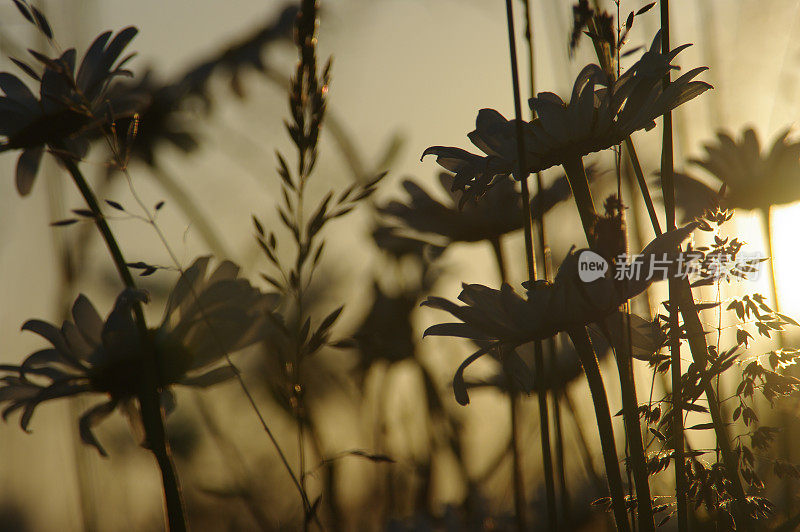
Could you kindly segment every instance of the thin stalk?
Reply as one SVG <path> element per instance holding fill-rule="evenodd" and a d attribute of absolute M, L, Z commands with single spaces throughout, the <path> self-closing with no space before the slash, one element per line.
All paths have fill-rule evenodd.
<path fill-rule="evenodd" d="M 505 375 L 508 388 L 509 411 L 510 421 L 514 499 L 517 529 L 522 532 L 526 529 L 526 507 L 525 486 L 520 443 L 518 418 L 519 396 L 513 384 L 513 378 L 509 375 Z M 490 239 L 497 267 L 502 283 L 507 283 L 507 272 L 500 236 Z"/>
<path fill-rule="evenodd" d="M 662 234 L 659 222 L 652 199 L 650 195 L 649 191 L 639 159 L 632 141 L 630 137 L 625 139 L 625 146 L 631 163 L 633 167 L 634 173 L 645 203 L 651 223 L 657 235 Z"/>
<path fill-rule="evenodd" d="M 678 530 L 684 532 L 688 531 L 687 504 L 688 485 L 685 468 L 684 430 L 683 421 L 680 345 L 678 309 L 675 303 L 678 289 L 679 279 L 669 278 L 669 293 L 670 309 L 669 318 L 670 330 L 669 347 L 671 359 L 672 415 L 672 440 L 674 447 L 674 462 L 676 493 L 676 507 Z M 662 154 L 661 161 L 661 181 L 665 210 L 667 230 L 675 229 L 675 193 L 673 171 L 673 135 L 671 111 L 668 110 L 663 116 Z M 662 52 L 665 56 L 670 50 L 669 0 L 660 0 Z M 665 91 L 670 82 L 670 72 L 668 69 L 662 81 Z"/>
<path fill-rule="evenodd" d="M 506 0 L 507 23 L 516 123 L 516 129 L 518 156 L 518 167 L 516 171 L 516 179 L 521 181 L 525 239 L 526 261 L 529 281 L 534 282 L 536 278 L 536 266 L 533 248 L 532 225 L 530 205 L 530 196 L 526 170 L 524 141 L 522 125 L 521 96 L 514 26 L 514 21 L 512 0 Z M 549 414 L 542 370 L 543 366 L 542 342 L 537 340 L 534 344 L 534 364 L 537 375 L 538 388 L 537 395 L 540 416 L 542 457 L 547 501 L 548 521 L 550 530 L 558 530 L 556 507 L 552 454 L 550 446 Z"/>
<path fill-rule="evenodd" d="M 726 476 L 729 482 L 729 488 L 735 500 L 733 507 L 734 520 L 737 526 L 747 531 L 753 530 L 751 521 L 747 514 L 746 506 L 745 491 L 739 475 L 739 460 L 732 447 L 726 426 L 726 422 L 712 382 L 708 381 L 704 389 L 717 440 L 721 453 Z M 676 284 L 678 291 L 677 300 L 687 333 L 687 338 L 694 361 L 701 368 L 706 368 L 708 348 L 698 310 L 692 296 L 691 289 L 687 280 Z"/>
<path fill-rule="evenodd" d="M 645 531 L 651 531 L 655 530 L 649 486 L 649 478 L 639 420 L 638 405 L 633 369 L 630 340 L 626 345 L 615 347 L 615 356 L 618 368 L 623 406 L 623 418 L 630 452 L 631 466 L 635 480 L 637 504 L 637 511 L 640 530 Z M 622 314 L 629 318 L 630 314 Z"/>
<path fill-rule="evenodd" d="M 563 437 L 559 397 L 561 392 L 553 387 L 553 414 L 555 427 L 556 453 L 556 472 L 559 484 L 559 493 L 563 515 L 568 524 L 570 515 L 569 504 L 569 494 L 566 481 L 563 446 Z M 536 79 L 535 54 L 533 26 L 534 22 L 533 17 L 532 0 L 524 0 L 525 14 L 525 40 L 527 44 L 529 83 L 529 93 L 531 97 L 536 97 Z M 550 269 L 544 218 L 544 213 L 541 203 L 541 193 L 543 189 L 542 177 L 540 172 L 536 172 L 537 196 L 539 202 L 538 211 L 541 215 L 538 221 L 539 238 L 538 244 L 543 266 L 543 276 L 544 280 L 550 280 Z M 551 360 L 555 363 L 556 354 L 555 337 L 550 337 L 547 343 Z"/>
<path fill-rule="evenodd" d="M 179 481 L 172 460 L 170 448 L 165 434 L 163 412 L 160 402 L 158 367 L 155 351 L 151 350 L 150 355 L 145 358 L 145 369 L 142 386 L 138 396 L 144 428 L 149 448 L 155 457 L 161 472 L 169 531 L 183 531 L 187 529 L 184 507 Z M 120 277 L 127 288 L 135 289 L 136 286 L 119 246 L 103 215 L 93 191 L 73 160 L 67 156 L 60 159 L 67 169 L 93 215 L 95 223 L 110 253 Z M 149 336 L 143 311 L 140 304 L 136 303 L 133 307 L 135 321 L 143 342 L 148 340 Z"/>
<path fill-rule="evenodd" d="M 616 449 L 610 410 L 602 377 L 594 350 L 585 327 L 579 327 L 567 332 L 577 351 L 587 379 L 595 411 L 601 443 L 601 446 L 617 529 L 622 532 L 627 532 L 631 530 L 625 503 L 625 496 Z"/>
<path fill-rule="evenodd" d="M 654 530 L 654 523 L 648 477 L 648 472 L 639 421 L 638 404 L 633 376 L 632 361 L 627 354 L 627 349 L 620 349 L 616 346 L 616 355 L 622 395 L 624 425 L 630 452 L 630 458 L 635 480 L 638 519 L 642 530 L 649 531 Z M 594 220 L 597 218 L 581 157 L 564 162 L 563 167 L 573 192 L 589 245 L 593 245 L 592 239 Z"/>

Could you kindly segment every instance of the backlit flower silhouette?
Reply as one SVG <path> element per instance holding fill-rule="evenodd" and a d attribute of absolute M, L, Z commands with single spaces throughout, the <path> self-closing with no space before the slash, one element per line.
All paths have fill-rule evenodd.
<path fill-rule="evenodd" d="M 433 198 L 422 188 L 412 181 L 404 180 L 403 186 L 409 197 L 406 202 L 392 201 L 380 208 L 380 212 L 401 221 L 407 227 L 422 233 L 431 233 L 440 235 L 452 242 L 475 242 L 494 239 L 523 227 L 520 193 L 514 189 L 514 180 L 502 179 L 496 183 L 480 202 L 471 202 L 461 201 L 466 197 L 453 189 L 454 178 L 450 174 L 443 172 L 439 176 L 440 185 L 450 194 L 450 200 L 443 203 Z M 549 187 L 540 192 L 531 202 L 533 207 L 532 215 L 534 219 L 540 218 L 542 209 L 545 213 L 556 205 L 570 197 L 570 188 L 566 177 L 561 176 Z"/>
<path fill-rule="evenodd" d="M 460 305 L 440 297 L 429 297 L 421 305 L 447 311 L 461 322 L 436 324 L 425 330 L 425 336 L 450 336 L 470 339 L 484 346 L 467 358 L 457 370 L 454 380 L 454 388 L 457 400 L 464 405 L 468 402 L 463 382 L 463 370 L 478 358 L 495 349 L 512 349 L 531 341 L 547 339 L 563 331 L 567 331 L 593 323 L 602 323 L 604 319 L 616 313 L 623 302 L 642 292 L 657 278 L 644 277 L 615 281 L 613 269 L 609 268 L 605 275 L 591 282 L 582 282 L 579 277 L 579 252 L 571 251 L 563 261 L 553 282 L 539 281 L 532 284 L 526 283 L 527 293 L 523 298 L 508 284 L 503 284 L 499 290 L 478 284 L 464 284 L 458 299 L 466 305 Z M 649 244 L 635 260 L 644 263 L 673 254 L 680 243 L 690 235 L 696 224 L 689 225 L 660 235 Z"/>
<path fill-rule="evenodd" d="M 661 33 L 655 37 L 649 50 L 616 81 L 611 80 L 598 65 L 590 64 L 580 72 L 574 84 L 571 99 L 567 103 L 553 93 L 543 92 L 528 102 L 538 118 L 523 124 L 523 137 L 525 149 L 525 166 L 522 176 L 578 159 L 590 153 L 606 149 L 618 144 L 637 130 L 654 128 L 656 118 L 710 89 L 710 84 L 694 80 L 706 67 L 692 69 L 663 87 L 663 77 L 674 67 L 670 63 L 688 44 L 675 48 L 667 54 L 661 54 Z M 518 168 L 517 156 L 516 120 L 508 120 L 495 110 L 483 109 L 477 114 L 476 129 L 467 136 L 485 155 L 474 154 L 460 148 L 439 146 L 429 147 L 422 155 L 435 155 L 440 165 L 456 174 L 453 185 L 454 189 L 465 189 L 474 195 L 482 195 L 497 176 L 515 174 Z"/>
<path fill-rule="evenodd" d="M 132 74 L 123 67 L 133 53 L 118 61 L 124 49 L 138 31 L 134 26 L 123 29 L 111 40 L 112 32 L 105 32 L 94 41 L 85 54 L 76 73 L 76 50 L 70 48 L 55 60 L 38 53 L 30 52 L 45 66 L 41 77 L 29 66 L 21 62 L 16 63 L 40 85 L 39 98 L 17 77 L 7 72 L 0 73 L 0 87 L 5 95 L 0 97 L 0 135 L 6 139 L 0 143 L 0 151 L 22 150 L 16 168 L 16 184 L 18 192 L 23 196 L 30 193 L 45 149 L 49 148 L 63 155 L 78 158 L 83 157 L 88 149 L 88 141 L 83 135 L 107 125 L 108 119 L 124 115 L 126 109 L 109 109 L 104 97 L 109 83 L 114 77 Z"/>
<path fill-rule="evenodd" d="M 162 401 L 168 410 L 174 403 L 170 386 L 176 384 L 205 387 L 221 382 L 233 376 L 233 368 L 223 360 L 226 354 L 242 349 L 260 340 L 263 336 L 265 315 L 276 305 L 275 297 L 258 292 L 247 280 L 238 278 L 238 267 L 229 261 L 223 262 L 206 278 L 209 257 L 201 257 L 181 275 L 169 296 L 163 321 L 157 328 L 149 330 L 149 338 L 144 343 L 133 318 L 133 306 L 148 299 L 144 291 L 127 289 L 119 295 L 105 322 L 85 295 L 78 296 L 72 307 L 72 321 L 65 321 L 61 327 L 39 320 L 29 320 L 22 327 L 45 338 L 52 346 L 29 355 L 20 365 L 1 365 L 0 369 L 7 374 L 0 379 L 0 404 L 6 404 L 2 414 L 4 419 L 14 411 L 21 410 L 20 425 L 26 431 L 38 404 L 51 400 L 86 393 L 106 394 L 107 400 L 87 410 L 79 420 L 80 434 L 84 442 L 97 448 L 102 455 L 106 454 L 91 429 L 119 407 L 129 413 L 135 411 L 135 399 L 144 379 L 146 358 L 154 348 L 158 366 Z M 134 427 L 140 434 L 138 413 L 129 417 Z"/>
<path fill-rule="evenodd" d="M 760 210 L 766 212 L 773 206 L 787 204 L 800 200 L 800 142 L 787 140 L 789 129 L 781 132 L 767 151 L 762 152 L 758 136 L 752 128 L 747 128 L 738 140 L 725 132 L 718 133 L 716 142 L 704 145 L 706 152 L 704 157 L 691 161 L 704 168 L 724 185 L 723 196 L 727 207 L 749 210 Z"/>

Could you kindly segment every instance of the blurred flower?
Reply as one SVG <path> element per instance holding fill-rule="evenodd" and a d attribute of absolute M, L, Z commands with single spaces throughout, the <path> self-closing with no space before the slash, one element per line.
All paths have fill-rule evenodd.
<path fill-rule="evenodd" d="M 34 57 L 45 66 L 41 77 L 28 64 L 15 60 L 16 64 L 41 85 L 39 100 L 20 79 L 9 73 L 0 73 L 0 87 L 6 96 L 0 96 L 0 134 L 6 138 L 0 145 L 0 152 L 15 149 L 23 150 L 16 168 L 16 183 L 18 192 L 24 196 L 31 191 L 45 147 L 79 158 L 84 156 L 88 148 L 88 142 L 82 135 L 90 130 L 100 128 L 115 117 L 124 114 L 125 109 L 107 109 L 105 92 L 110 81 L 120 75 L 132 75 L 122 67 L 134 54 L 129 55 L 117 62 L 119 56 L 138 31 L 134 26 L 122 30 L 109 42 L 112 32 L 105 32 L 94 41 L 83 58 L 76 74 L 75 69 L 76 53 L 74 49 L 69 49 L 56 59 L 50 59 L 41 54 L 31 51 Z"/>
<path fill-rule="evenodd" d="M 723 189 L 720 193 L 724 198 L 727 207 L 754 210 L 768 211 L 771 206 L 787 204 L 800 200 L 800 143 L 787 140 L 789 129 L 779 134 L 768 151 L 762 153 L 757 134 L 751 127 L 742 132 L 741 140 L 737 141 L 725 132 L 718 132 L 717 143 L 705 144 L 706 156 L 700 159 L 692 159 L 693 163 L 701 166 L 717 178 L 723 184 Z M 698 185 L 713 193 L 713 189 L 695 180 Z"/>
<path fill-rule="evenodd" d="M 527 291 L 525 298 L 519 295 L 506 283 L 498 290 L 477 284 L 464 284 L 458 299 L 467 305 L 459 305 L 441 297 L 428 297 L 422 305 L 446 311 L 459 319 L 461 323 L 446 323 L 430 326 L 423 335 L 450 336 L 471 339 L 483 347 L 471 355 L 457 370 L 453 385 L 457 400 L 464 405 L 468 402 L 463 380 L 463 370 L 478 358 L 494 350 L 510 353 L 517 347 L 529 342 L 549 338 L 560 332 L 594 323 L 601 323 L 616 312 L 623 302 L 642 292 L 656 279 L 642 269 L 642 275 L 632 279 L 616 280 L 613 268 L 609 267 L 604 276 L 586 283 L 579 278 L 579 258 L 582 253 L 571 251 L 562 263 L 553 282 L 541 281 L 525 284 Z M 659 235 L 634 260 L 646 265 L 655 259 L 662 260 L 676 250 L 679 244 L 689 236 L 696 223 Z"/>
<path fill-rule="evenodd" d="M 131 156 L 136 157 L 151 166 L 155 166 L 155 150 L 158 145 L 168 142 L 187 154 L 198 147 L 196 135 L 181 112 L 181 105 L 185 95 L 179 86 L 169 84 L 163 85 L 156 83 L 149 70 L 137 83 L 119 83 L 112 86 L 108 92 L 108 98 L 113 108 L 121 107 L 135 109 L 136 116 L 123 117 L 117 121 L 115 129 L 117 145 L 124 146 L 126 159 Z M 125 137 L 131 126 L 136 119 L 136 134 L 129 139 Z"/>
<path fill-rule="evenodd" d="M 212 99 L 209 93 L 210 80 L 214 74 L 228 77 L 231 88 L 238 97 L 244 96 L 241 80 L 242 75 L 248 67 L 267 74 L 271 73 L 270 67 L 264 62 L 263 54 L 266 47 L 277 42 L 291 40 L 293 24 L 299 10 L 298 6 L 290 5 L 285 7 L 277 17 L 268 19 L 258 30 L 197 64 L 170 82 L 157 82 L 149 70 L 138 82 L 114 84 L 109 90 L 107 96 L 112 108 L 133 108 L 138 115 L 137 131 L 131 146 L 126 146 L 127 154 L 138 158 L 151 166 L 155 166 L 155 148 L 161 144 L 168 143 L 187 153 L 197 148 L 198 144 L 197 136 L 183 112 L 187 98 L 196 97 L 207 112 L 211 108 Z M 133 118 L 129 116 L 117 121 L 116 132 L 121 138 L 117 141 L 121 145 Z"/>
<path fill-rule="evenodd" d="M 522 228 L 522 211 L 520 195 L 515 189 L 513 180 L 506 178 L 499 179 L 487 193 L 481 202 L 467 202 L 463 201 L 466 196 L 453 190 L 454 177 L 442 171 L 439 175 L 440 186 L 451 195 L 449 201 L 442 203 L 433 198 L 423 189 L 410 180 L 404 180 L 403 186 L 409 197 L 407 202 L 392 201 L 378 210 L 383 214 L 395 218 L 406 226 L 422 233 L 431 233 L 440 235 L 452 242 L 474 242 L 493 239 Z M 541 217 L 541 210 L 548 211 L 558 203 L 569 198 L 571 193 L 567 177 L 561 176 L 551 185 L 531 200 L 534 220 Z"/>
<path fill-rule="evenodd" d="M 654 128 L 655 118 L 712 88 L 709 84 L 693 80 L 705 67 L 693 69 L 663 87 L 663 77 L 674 67 L 670 63 L 688 44 L 675 48 L 667 54 L 661 54 L 661 35 L 657 33 L 648 51 L 616 81 L 609 78 L 598 65 L 591 64 L 582 69 L 574 84 L 571 98 L 568 103 L 553 93 L 543 92 L 528 102 L 538 117 L 532 121 L 523 123 L 523 138 L 525 146 L 525 175 L 542 170 L 618 144 L 637 130 Z M 422 155 L 434 154 L 440 165 L 456 174 L 452 188 L 466 190 L 473 195 L 482 195 L 497 176 L 513 174 L 517 168 L 516 121 L 506 119 L 494 109 L 483 109 L 478 114 L 475 130 L 468 135 L 471 142 L 487 155 L 477 155 L 459 148 L 438 146 L 429 147 Z"/>
<path fill-rule="evenodd" d="M 3 419 L 21 408 L 20 426 L 26 431 L 37 406 L 45 401 L 85 393 L 107 393 L 108 400 L 89 409 L 79 420 L 81 438 L 85 443 L 95 446 L 102 455 L 106 454 L 91 429 L 119 407 L 127 413 L 135 412 L 133 401 L 141 388 L 146 359 L 153 348 L 158 362 L 162 401 L 168 410 L 175 404 L 169 386 L 176 384 L 205 387 L 224 381 L 234 375 L 234 369 L 224 361 L 225 355 L 253 344 L 262 338 L 265 316 L 276 304 L 275 300 L 252 287 L 247 280 L 238 278 L 238 267 L 226 260 L 206 279 L 209 257 L 201 257 L 181 275 L 170 294 L 163 321 L 157 328 L 149 330 L 149 338 L 143 343 L 132 314 L 134 305 L 147 300 L 146 292 L 128 289 L 121 293 L 107 319 L 103 321 L 91 302 L 81 294 L 72 306 L 73 321 L 65 321 L 61 328 L 40 320 L 29 320 L 22 327 L 45 338 L 53 346 L 32 354 L 19 365 L 2 365 L 0 369 L 8 373 L 0 381 L 0 403 L 8 403 L 3 412 Z M 137 413 L 130 420 L 136 432 L 143 435 Z"/>
<path fill-rule="evenodd" d="M 386 294 L 377 282 L 373 282 L 373 302 L 360 326 L 352 336 L 356 342 L 359 350 L 359 371 L 363 376 L 372 365 L 381 360 L 391 363 L 413 358 L 415 354 L 415 346 L 411 315 L 419 300 L 420 294 L 417 290 L 402 291 L 396 295 Z"/>

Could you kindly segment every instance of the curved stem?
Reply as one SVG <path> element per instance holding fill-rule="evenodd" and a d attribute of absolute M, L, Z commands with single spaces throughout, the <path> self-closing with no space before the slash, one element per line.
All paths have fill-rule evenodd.
<path fill-rule="evenodd" d="M 141 389 L 138 394 L 142 418 L 149 449 L 155 457 L 161 472 L 169 531 L 182 531 L 187 530 L 184 506 L 178 477 L 172 462 L 171 454 L 164 427 L 163 411 L 160 402 L 158 364 L 154 350 L 149 350 L 150 354 L 145 357 L 145 371 L 143 376 Z M 93 191 L 73 160 L 67 157 L 61 157 L 62 161 L 94 216 L 95 223 L 110 253 L 120 277 L 127 288 L 135 289 L 136 286 L 119 246 L 103 215 Z M 143 311 L 140 304 L 136 303 L 133 307 L 135 321 L 143 341 L 150 341 Z"/>

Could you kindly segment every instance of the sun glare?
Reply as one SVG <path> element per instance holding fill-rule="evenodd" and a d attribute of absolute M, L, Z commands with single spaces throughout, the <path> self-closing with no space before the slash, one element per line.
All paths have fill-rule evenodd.
<path fill-rule="evenodd" d="M 797 270 L 800 265 L 800 247 L 798 247 L 798 231 L 800 231 L 800 204 L 794 204 L 790 206 L 773 209 L 772 219 L 773 231 L 772 238 L 777 289 L 780 311 L 785 314 L 794 317 L 800 316 L 800 277 Z M 765 251 L 766 246 L 762 246 Z"/>

